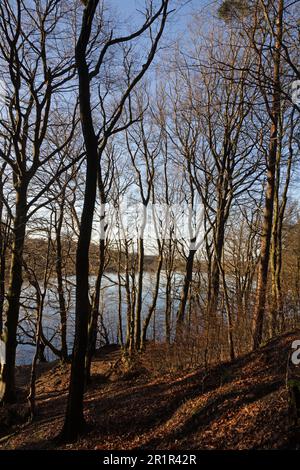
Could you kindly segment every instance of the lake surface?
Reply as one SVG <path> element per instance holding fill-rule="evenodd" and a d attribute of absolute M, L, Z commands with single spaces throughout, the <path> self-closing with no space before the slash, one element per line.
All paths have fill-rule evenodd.
<path fill-rule="evenodd" d="M 17 348 L 17 363 L 18 365 L 31 363 L 34 352 L 33 342 L 35 330 L 35 308 L 34 295 L 32 287 L 28 287 L 23 290 L 22 299 L 22 306 L 20 316 L 21 321 L 18 331 L 18 340 L 20 343 Z M 109 338 L 110 342 L 117 343 L 118 315 L 118 275 L 108 273 L 103 277 L 101 293 L 101 303 L 100 308 L 103 313 L 103 322 Z M 60 349 L 60 340 L 59 333 L 60 323 L 58 303 L 56 290 L 50 287 L 47 292 L 43 316 L 43 328 L 45 336 L 52 341 L 53 345 Z M 148 338 L 152 339 L 154 337 L 158 341 L 163 339 L 165 334 L 165 292 L 166 278 L 163 272 L 162 274 L 156 312 L 148 328 Z M 69 352 L 71 353 L 74 338 L 75 320 L 74 309 L 75 311 L 75 277 L 70 278 L 68 301 L 69 305 L 68 312 L 67 337 Z M 143 319 L 147 314 L 152 301 L 153 290 L 155 283 L 155 273 L 144 273 L 143 304 L 142 313 Z M 179 298 L 182 281 L 182 275 L 177 273 L 173 276 L 172 291 L 173 307 L 171 328 L 174 325 L 174 320 L 179 302 Z M 122 313 L 123 333 L 124 339 L 126 332 L 126 311 L 127 309 L 125 288 L 122 287 Z M 57 357 L 46 347 L 45 354 L 47 360 L 52 360 Z M 92 287 L 96 279 L 91 277 L 90 283 Z"/>

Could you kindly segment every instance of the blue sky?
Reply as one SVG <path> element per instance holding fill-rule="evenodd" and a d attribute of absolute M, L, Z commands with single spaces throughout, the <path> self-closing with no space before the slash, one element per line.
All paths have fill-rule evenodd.
<path fill-rule="evenodd" d="M 142 9 L 143 5 L 145 5 L 145 0 L 106 0 L 107 5 L 110 5 L 114 7 L 117 7 L 119 11 L 124 13 L 127 16 L 136 15 L 136 9 Z M 170 7 L 173 8 L 172 3 L 177 4 L 181 3 L 183 5 L 181 8 L 180 15 L 185 22 L 184 17 L 191 12 L 193 8 L 203 5 L 205 2 L 205 0 L 184 0 L 180 1 L 176 0 L 170 3 Z M 158 4 L 160 3 L 156 2 Z"/>
<path fill-rule="evenodd" d="M 170 2 L 170 8 L 178 7 L 175 14 L 172 18 L 172 31 L 178 33 L 186 31 L 191 19 L 191 15 L 194 10 L 200 10 L 207 5 L 212 5 L 218 2 L 215 1 L 202 0 L 174 0 Z M 106 4 L 114 9 L 116 8 L 120 13 L 124 20 L 128 19 L 133 21 L 134 24 L 139 20 L 139 16 L 136 10 L 138 9 L 142 10 L 146 0 L 106 0 Z"/>

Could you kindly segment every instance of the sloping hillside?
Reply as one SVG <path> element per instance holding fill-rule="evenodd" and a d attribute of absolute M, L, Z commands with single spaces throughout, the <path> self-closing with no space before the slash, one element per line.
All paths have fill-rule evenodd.
<path fill-rule="evenodd" d="M 107 372 L 119 355 L 117 348 L 109 348 L 101 353 L 93 364 L 94 381 L 86 394 L 85 407 L 88 426 L 85 436 L 77 443 L 64 447 L 79 449 L 182 449 L 186 450 L 201 449 L 263 449 L 296 448 L 300 438 L 296 431 L 291 428 L 288 417 L 288 393 L 285 386 L 287 361 L 292 341 L 300 336 L 300 332 L 281 336 L 259 350 L 235 361 L 212 368 L 206 375 L 202 369 L 184 375 L 155 377 L 145 369 L 139 374 L 111 375 L 109 379 Z M 43 449 L 57 447 L 53 440 L 62 425 L 66 398 L 69 367 L 56 363 L 42 368 L 38 382 L 38 415 L 35 423 L 10 429 L 10 435 L 1 439 L 0 449 Z M 26 370 L 23 366 L 19 371 L 20 386 L 24 386 Z"/>

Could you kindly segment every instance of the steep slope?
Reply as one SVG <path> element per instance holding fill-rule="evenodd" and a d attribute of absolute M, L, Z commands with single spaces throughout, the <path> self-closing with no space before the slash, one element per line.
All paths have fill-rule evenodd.
<path fill-rule="evenodd" d="M 300 339 L 300 331 L 283 335 L 257 351 L 234 361 L 214 367 L 207 374 L 201 369 L 182 375 L 167 375 L 155 377 L 144 369 L 141 374 L 130 374 L 120 377 L 114 376 L 107 380 L 107 373 L 112 363 L 119 358 L 118 348 L 109 348 L 101 353 L 93 364 L 94 381 L 86 394 L 85 405 L 88 427 L 86 433 L 79 442 L 65 447 L 75 449 L 182 449 L 186 450 L 201 449 L 264 449 L 297 448 L 300 438 L 297 430 L 291 428 L 288 407 L 289 400 L 286 385 L 287 361 L 293 339 Z M 0 449 L 48 449 L 57 447 L 53 440 L 62 425 L 67 393 L 69 367 L 57 363 L 43 367 L 38 382 L 38 416 L 34 424 L 16 427 L 10 431 L 11 435 L 0 440 Z"/>

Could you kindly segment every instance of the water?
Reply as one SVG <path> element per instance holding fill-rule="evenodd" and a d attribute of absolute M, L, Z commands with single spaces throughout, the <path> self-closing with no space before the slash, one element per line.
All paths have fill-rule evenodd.
<path fill-rule="evenodd" d="M 20 316 L 21 320 L 18 332 L 17 363 L 18 365 L 31 363 L 34 351 L 35 317 L 35 311 L 34 292 L 31 286 L 26 286 L 23 291 L 21 312 Z M 108 273 L 103 278 L 101 292 L 101 303 L 100 307 L 103 312 L 103 322 L 109 338 L 110 342 L 117 343 L 118 315 L 118 306 L 119 302 L 118 293 L 118 275 Z M 60 322 L 57 295 L 55 284 L 51 285 L 46 294 L 43 316 L 43 330 L 45 335 L 52 343 L 56 348 L 60 349 L 60 334 L 59 336 Z M 156 312 L 148 328 L 148 337 L 151 338 L 155 335 L 155 339 L 159 341 L 164 338 L 165 329 L 164 322 L 166 277 L 162 272 L 158 298 L 156 308 Z M 68 309 L 67 340 L 69 351 L 71 353 L 74 338 L 75 320 L 74 309 L 75 311 L 75 281 L 74 277 L 70 277 L 68 281 Z M 142 318 L 145 317 L 152 302 L 153 290 L 155 283 L 155 273 L 144 273 Z M 182 275 L 177 273 L 173 278 L 172 296 L 173 304 L 172 324 L 174 322 L 175 313 L 179 302 L 179 297 L 182 280 Z M 121 307 L 124 339 L 126 331 L 126 312 L 127 308 L 125 287 L 122 287 L 122 298 Z M 52 360 L 57 358 L 47 346 L 45 352 L 46 360 Z M 91 277 L 90 283 L 92 287 L 96 279 Z"/>

